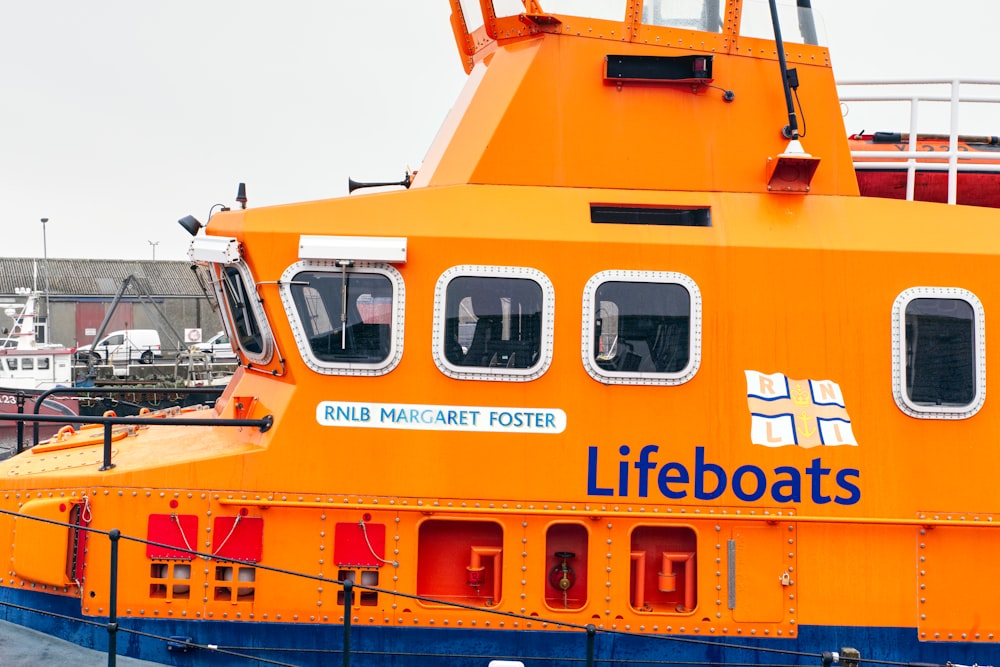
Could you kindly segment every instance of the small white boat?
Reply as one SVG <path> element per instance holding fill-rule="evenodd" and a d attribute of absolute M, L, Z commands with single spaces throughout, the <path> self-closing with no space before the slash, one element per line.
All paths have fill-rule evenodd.
<path fill-rule="evenodd" d="M 69 387 L 73 385 L 72 364 L 74 349 L 58 344 L 39 342 L 35 330 L 39 295 L 37 291 L 23 290 L 26 298 L 23 306 L 6 308 L 6 314 L 13 319 L 13 325 L 0 344 L 0 414 L 23 412 L 29 414 L 34 412 L 36 398 L 47 390 L 63 386 Z M 53 396 L 44 398 L 39 413 L 45 415 L 78 415 L 78 401 L 73 397 L 59 397 Z M 0 428 L 16 427 L 16 421 L 2 420 Z M 45 424 L 43 429 L 47 432 L 63 425 L 59 424 Z"/>

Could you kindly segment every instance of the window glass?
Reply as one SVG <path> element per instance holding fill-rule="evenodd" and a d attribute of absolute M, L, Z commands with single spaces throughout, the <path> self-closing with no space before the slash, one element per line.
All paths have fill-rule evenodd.
<path fill-rule="evenodd" d="M 484 23 L 480 4 L 478 0 L 461 0 L 460 4 L 466 25 L 466 29 L 470 34 L 482 26 Z"/>
<path fill-rule="evenodd" d="M 240 346 L 248 353 L 252 355 L 260 355 L 264 353 L 264 342 L 262 332 L 256 316 L 253 311 L 252 300 L 256 296 L 249 292 L 237 265 L 222 267 L 222 287 L 233 319 Z"/>
<path fill-rule="evenodd" d="M 521 382 L 534 380 L 546 372 L 551 362 L 553 346 L 554 292 L 551 281 L 540 271 L 526 267 L 463 265 L 450 268 L 439 278 L 435 292 L 435 306 L 433 326 L 433 354 L 435 363 L 441 372 L 454 379 Z"/>
<path fill-rule="evenodd" d="M 515 16 L 525 12 L 524 3 L 520 0 L 493 0 L 493 7 L 496 17 L 502 17 Z"/>
<path fill-rule="evenodd" d="M 825 31 L 812 8 L 790 0 L 780 0 L 777 4 L 778 16 L 783 41 L 789 43 L 813 44 L 826 43 Z M 769 1 L 765 0 L 746 0 L 743 5 L 740 27 L 740 35 L 770 40 L 775 39 Z"/>
<path fill-rule="evenodd" d="M 567 15 L 618 21 L 625 21 L 626 0 L 542 0 L 541 4 L 543 9 L 546 13 Z"/>
<path fill-rule="evenodd" d="M 9 370 L 18 370 L 18 365 L 17 358 L 11 357 L 7 357 L 7 365 Z"/>
<path fill-rule="evenodd" d="M 49 369 L 50 365 L 50 357 L 42 357 L 37 359 L 37 368 L 43 370 Z"/>
<path fill-rule="evenodd" d="M 30 357 L 24 357 L 21 362 L 22 370 L 34 370 L 34 359 Z"/>
<path fill-rule="evenodd" d="M 691 279 L 678 273 L 622 271 L 607 271 L 593 277 L 586 286 L 584 296 L 584 363 L 591 376 L 604 383 L 643 384 L 679 384 L 692 378 L 700 362 L 700 293 Z"/>
<path fill-rule="evenodd" d="M 968 405 L 975 397 L 975 364 L 974 313 L 971 305 L 964 300 L 921 298 L 908 302 L 905 312 L 905 349 L 906 359 L 905 386 L 908 398 L 915 403 L 934 405 Z"/>
<path fill-rule="evenodd" d="M 898 407 L 911 417 L 937 419 L 965 419 L 977 413 L 985 399 L 985 357 L 984 314 L 981 302 L 970 292 L 956 288 L 917 287 L 905 291 L 897 297 L 893 310 L 894 383 L 893 392 Z"/>
<path fill-rule="evenodd" d="M 456 366 L 488 368 L 530 368 L 538 362 L 541 350 L 542 287 L 533 280 L 520 278 L 466 276 L 453 279 L 448 285 L 446 295 L 445 344 L 445 356 L 448 362 Z"/>
<path fill-rule="evenodd" d="M 381 363 L 389 357 L 393 338 L 393 283 L 386 275 L 355 270 L 341 272 L 323 271 L 307 271 L 296 274 L 292 279 L 291 294 L 311 352 L 321 362 L 366 363 Z"/>
<path fill-rule="evenodd" d="M 690 357 L 690 296 L 683 286 L 669 283 L 605 282 L 595 291 L 598 314 L 613 315 L 606 320 L 601 316 L 596 320 L 594 331 L 596 344 L 595 363 L 604 370 L 617 370 L 666 373 L 677 373 L 686 366 Z"/>
<path fill-rule="evenodd" d="M 645 0 L 643 7 L 643 13 L 642 22 L 647 24 L 710 32 L 721 33 L 723 26 L 723 13 L 725 6 L 725 0 Z"/>

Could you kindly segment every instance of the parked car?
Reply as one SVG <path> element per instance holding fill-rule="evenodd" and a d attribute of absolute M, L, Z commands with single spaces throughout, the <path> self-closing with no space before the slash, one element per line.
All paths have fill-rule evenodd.
<path fill-rule="evenodd" d="M 156 330 L 148 329 L 130 329 L 111 332 L 95 344 L 81 346 L 77 348 L 76 356 L 79 363 L 88 363 L 92 360 L 95 364 L 110 360 L 114 363 L 126 362 L 150 364 L 156 359 L 162 358 L 162 351 L 159 334 Z"/>
<path fill-rule="evenodd" d="M 205 341 L 194 345 L 195 348 L 203 352 L 210 357 L 211 361 L 231 361 L 236 359 L 236 354 L 231 343 L 228 335 L 224 331 L 220 331 Z"/>

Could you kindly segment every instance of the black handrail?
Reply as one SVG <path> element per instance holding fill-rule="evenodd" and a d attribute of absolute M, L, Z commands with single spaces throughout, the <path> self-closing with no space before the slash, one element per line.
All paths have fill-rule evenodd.
<path fill-rule="evenodd" d="M 139 385 L 133 386 L 99 387 L 58 387 L 49 389 L 37 395 L 34 401 L 33 414 L 38 415 L 41 407 L 45 399 L 52 395 L 68 394 L 87 397 L 94 395 L 110 395 L 141 392 L 145 394 L 181 394 L 204 393 L 221 395 L 225 388 L 217 386 L 199 387 L 147 387 Z M 18 421 L 17 454 L 22 451 L 23 421 L 30 421 L 26 419 Z M 37 445 L 40 441 L 39 434 L 39 422 L 35 421 L 33 429 L 33 445 Z M 74 423 L 66 419 L 64 423 Z"/>
<path fill-rule="evenodd" d="M 34 421 L 38 423 L 77 424 L 102 424 L 104 428 L 103 464 L 100 470 L 104 471 L 115 467 L 111 461 L 112 425 L 162 426 L 166 425 L 199 426 L 256 427 L 265 433 L 273 424 L 273 415 L 268 415 L 259 419 L 213 418 L 199 418 L 172 416 L 168 419 L 157 417 L 103 417 L 44 415 L 0 414 L 0 421 Z"/>
<path fill-rule="evenodd" d="M 354 589 L 386 595 L 392 595 L 450 608 L 481 611 L 491 615 L 528 621 L 541 621 L 548 625 L 586 632 L 586 658 L 568 658 L 575 662 L 583 662 L 584 667 L 596 666 L 595 649 L 596 635 L 600 632 L 604 634 L 632 634 L 618 631 L 599 630 L 592 624 L 582 625 L 555 618 L 547 618 L 498 610 L 357 583 L 350 579 L 334 579 L 326 576 L 296 571 L 252 561 L 246 561 L 222 557 L 217 554 L 141 538 L 127 534 L 116 528 L 108 530 L 24 514 L 18 511 L 0 508 L 0 515 L 81 531 L 89 534 L 106 536 L 110 542 L 109 614 L 107 623 L 90 622 L 69 616 L 61 616 L 65 621 L 79 621 L 94 626 L 104 626 L 109 634 L 107 664 L 112 667 L 117 664 L 117 634 L 123 632 L 162 640 L 170 650 L 208 649 L 236 658 L 243 658 L 258 664 L 293 666 L 286 663 L 246 654 L 218 646 L 201 645 L 188 638 L 159 636 L 122 626 L 117 615 L 118 586 L 120 575 L 119 551 L 121 541 L 172 549 L 186 553 L 193 557 L 224 562 L 249 564 L 260 570 L 282 575 L 341 586 L 343 590 L 343 624 L 342 665 L 350 667 L 352 654 L 352 606 L 354 599 Z M 12 607 L 28 612 L 49 615 L 53 613 L 0 601 L 0 607 Z"/>

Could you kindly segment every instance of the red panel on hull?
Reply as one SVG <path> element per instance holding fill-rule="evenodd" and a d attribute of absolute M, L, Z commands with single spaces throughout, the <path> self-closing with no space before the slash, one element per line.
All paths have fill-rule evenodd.
<path fill-rule="evenodd" d="M 192 553 L 176 549 L 194 549 L 198 534 L 198 517 L 194 515 L 156 514 L 151 514 L 148 521 L 147 538 L 150 542 L 154 542 L 167 546 L 161 546 L 154 544 L 147 544 L 146 552 L 147 558 L 166 559 L 192 559 Z"/>
<path fill-rule="evenodd" d="M 219 558 L 230 559 L 245 562 L 259 562 L 262 556 L 263 521 L 261 518 L 244 516 L 232 517 L 219 516 L 215 518 L 213 528 L 213 554 Z"/>

